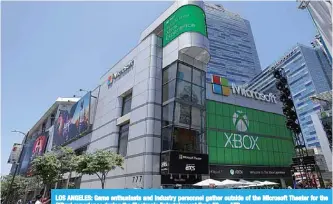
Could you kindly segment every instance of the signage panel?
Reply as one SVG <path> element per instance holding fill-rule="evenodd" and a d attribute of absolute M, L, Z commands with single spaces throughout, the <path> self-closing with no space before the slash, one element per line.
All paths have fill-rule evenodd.
<path fill-rule="evenodd" d="M 241 86 L 235 85 L 233 82 L 230 87 L 229 80 L 223 77 L 216 75 L 212 75 L 211 84 L 212 82 L 212 90 L 214 94 L 220 94 L 218 95 L 228 96 L 232 93 L 233 94 L 240 95 L 244 97 L 251 98 L 262 101 L 270 103 L 277 103 L 275 95 L 271 93 L 267 94 L 262 93 L 250 90 L 245 88 Z"/>
<path fill-rule="evenodd" d="M 124 67 L 124 68 L 118 72 L 111 74 L 108 78 L 107 82 L 108 88 L 110 88 L 114 81 L 114 80 L 118 78 L 124 74 L 129 70 L 134 67 L 134 60 L 132 60 L 125 66 Z"/>
<path fill-rule="evenodd" d="M 165 46 L 183 33 L 188 32 L 196 32 L 201 34 L 205 36 L 207 36 L 206 20 L 204 11 L 199 7 L 194 5 L 186 5 L 181 7 L 177 10 L 163 22 L 163 47 Z"/>
<path fill-rule="evenodd" d="M 241 166 L 223 165 L 225 166 L 219 165 L 210 165 L 210 177 L 214 179 L 226 179 L 224 178 L 233 179 L 257 179 L 278 178 L 291 178 L 291 168 L 287 167 L 268 167 L 260 166 Z"/>
<path fill-rule="evenodd" d="M 181 152 L 175 151 L 171 151 L 169 152 L 163 153 L 161 156 L 161 173 L 164 174 L 208 174 L 208 155 L 206 154 L 183 153 Z"/>
<path fill-rule="evenodd" d="M 7 162 L 7 163 L 14 164 L 18 162 L 19 157 L 20 153 L 22 150 L 22 145 L 17 143 L 14 143 L 11 153 Z"/>
<path fill-rule="evenodd" d="M 293 139 L 291 131 L 286 128 L 285 121 L 285 117 L 281 115 L 230 104 L 213 101 L 207 101 L 207 137 L 209 156 L 209 162 L 212 164 L 236 165 L 279 166 L 290 166 L 292 162 L 292 158 L 295 154 Z"/>
<path fill-rule="evenodd" d="M 39 156 L 43 155 L 46 149 L 48 138 L 48 132 L 45 132 L 38 135 L 34 136 L 29 140 L 28 140 L 24 146 L 23 151 L 22 157 L 20 165 L 20 174 L 25 174 L 29 176 L 31 175 L 31 162 L 38 156 Z"/>
<path fill-rule="evenodd" d="M 172 177 L 169 175 L 161 175 L 161 184 L 163 185 L 167 185 L 167 184 L 171 185 L 178 184 L 189 185 L 197 183 L 201 181 L 202 181 L 201 176 L 189 175 L 190 176 L 184 175 L 180 175 L 182 176 L 176 175 L 172 176 Z"/>
<path fill-rule="evenodd" d="M 67 108 L 63 109 L 59 109 L 56 122 L 54 126 L 53 139 L 53 146 L 59 146 L 64 144 L 70 141 L 86 134 L 90 130 L 92 126 L 90 123 L 90 112 L 91 92 L 89 92 L 84 96 L 76 103 L 69 109 Z"/>

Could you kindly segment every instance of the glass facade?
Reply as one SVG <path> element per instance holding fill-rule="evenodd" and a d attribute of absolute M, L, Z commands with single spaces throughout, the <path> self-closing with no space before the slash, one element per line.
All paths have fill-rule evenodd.
<path fill-rule="evenodd" d="M 200 153 L 206 153 L 206 141 L 204 132 L 205 110 L 205 72 L 198 69 L 185 63 L 178 61 L 163 70 L 163 89 L 162 98 L 163 104 L 162 111 L 163 109 L 162 122 L 162 151 L 175 150 L 183 152 Z"/>
<path fill-rule="evenodd" d="M 312 48 L 303 46 L 299 46 L 298 52 L 290 58 L 289 63 L 284 63 L 283 67 L 284 67 L 287 77 L 296 110 L 301 127 L 305 142 L 308 147 L 320 147 L 320 145 L 314 125 L 311 118 L 311 114 L 317 113 L 321 110 L 320 104 L 316 104 L 311 101 L 310 96 L 322 92 L 326 91 L 331 90 L 331 86 L 332 72 L 329 77 L 327 74 L 328 73 L 327 69 L 330 69 L 328 62 L 322 61 L 318 58 L 318 54 L 319 50 L 316 50 Z"/>
<path fill-rule="evenodd" d="M 274 166 L 288 166 L 292 163 L 292 159 L 294 152 L 292 134 L 285 126 L 285 117 L 281 115 L 266 112 L 234 105 L 212 101 L 207 101 L 207 138 L 209 154 L 209 160 L 210 164 L 241 165 Z"/>
<path fill-rule="evenodd" d="M 205 8 L 208 38 L 210 46 L 211 59 L 207 67 L 207 75 L 206 80 L 210 81 L 212 74 L 220 75 L 227 78 L 232 82 L 236 84 L 243 84 L 251 80 L 253 77 L 261 72 L 260 64 L 256 48 L 249 21 L 243 19 L 236 14 L 224 10 L 222 6 L 205 3 Z"/>
<path fill-rule="evenodd" d="M 285 70 L 296 110 L 301 127 L 305 142 L 308 147 L 320 147 L 316 131 L 312 122 L 311 115 L 320 111 L 320 104 L 316 104 L 311 101 L 310 96 L 323 92 L 328 91 L 332 89 L 332 70 L 327 59 L 323 57 L 322 50 L 312 48 L 299 44 L 292 49 L 296 51 L 275 68 L 281 68 Z M 275 79 L 270 69 L 274 64 L 265 70 L 261 74 L 257 76 L 247 84 L 247 88 L 261 92 L 269 92 L 278 93 L 278 92 L 275 86 Z"/>

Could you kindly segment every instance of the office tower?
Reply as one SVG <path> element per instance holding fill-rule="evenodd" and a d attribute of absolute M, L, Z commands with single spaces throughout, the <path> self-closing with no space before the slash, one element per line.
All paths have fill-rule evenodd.
<path fill-rule="evenodd" d="M 330 55 L 330 54 L 326 48 L 326 47 L 320 35 L 319 34 L 315 36 L 315 38 L 311 44 L 313 47 L 314 48 L 318 50 L 322 50 L 322 52 L 318 52 L 320 58 L 322 58 L 324 59 L 320 59 L 323 61 L 326 57 L 326 60 L 330 63 L 328 64 L 332 65 L 332 59 Z M 329 70 L 329 72 L 332 72 L 332 70 Z"/>
<path fill-rule="evenodd" d="M 302 132 L 304 136 L 305 142 L 308 147 L 320 147 L 316 131 L 313 125 L 313 122 L 311 118 L 311 114 L 319 112 L 321 107 L 320 104 L 315 104 L 311 101 L 310 96 L 319 93 L 333 89 L 332 88 L 332 75 L 330 66 L 327 60 L 322 57 L 323 51 L 320 49 L 315 49 L 299 44 L 291 50 L 292 51 L 283 56 L 280 60 L 270 66 L 257 76 L 252 79 L 246 86 L 249 89 L 262 92 L 266 92 L 269 90 L 275 93 L 275 80 L 272 74 L 272 71 L 279 68 L 285 69 L 291 91 L 297 114 L 301 124 Z"/>
<path fill-rule="evenodd" d="M 255 76 L 261 72 L 261 68 L 252 32 L 249 21 L 242 18 L 237 14 L 225 10 L 221 5 L 217 5 L 205 3 L 205 8 L 208 37 L 210 48 L 211 58 L 207 68 L 207 80 L 210 81 L 213 74 L 224 76 L 226 78 L 231 82 L 237 84 L 243 84 L 251 80 Z"/>
<path fill-rule="evenodd" d="M 331 20 L 332 16 L 331 17 L 332 9 L 332 3 L 330 0 L 308 1 L 300 0 L 299 10 L 300 9 L 307 9 L 320 35 L 320 39 L 323 43 L 327 53 L 328 53 L 330 60 L 332 59 L 332 55 L 331 51 L 332 47 L 332 24 Z"/>

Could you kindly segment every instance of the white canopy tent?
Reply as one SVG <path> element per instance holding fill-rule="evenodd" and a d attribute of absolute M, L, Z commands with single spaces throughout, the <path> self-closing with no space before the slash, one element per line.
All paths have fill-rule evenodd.
<path fill-rule="evenodd" d="M 242 186 L 239 186 L 239 188 L 247 188 L 251 186 L 249 185 L 255 185 L 256 183 L 244 180 L 245 179 L 240 179 L 239 182 L 242 183 Z"/>
<path fill-rule="evenodd" d="M 222 182 L 212 179 L 208 179 L 204 180 L 200 182 L 193 184 L 195 186 L 203 186 L 207 187 L 211 185 L 219 186 L 222 185 Z"/>
<path fill-rule="evenodd" d="M 218 186 L 223 187 L 227 187 L 227 188 L 229 187 L 230 188 L 243 186 L 244 184 L 240 182 L 232 180 L 227 179 L 221 182 L 222 184 Z"/>
<path fill-rule="evenodd" d="M 254 183 L 248 186 L 250 187 L 256 187 L 265 186 L 262 182 L 258 181 L 254 181 L 251 183 Z"/>
<path fill-rule="evenodd" d="M 241 179 L 240 178 L 239 182 L 244 184 L 247 185 L 253 185 L 256 183 L 248 181 Z"/>
<path fill-rule="evenodd" d="M 273 185 L 278 185 L 278 183 L 267 181 L 263 181 L 265 182 L 261 182 L 262 184 L 266 186 Z"/>

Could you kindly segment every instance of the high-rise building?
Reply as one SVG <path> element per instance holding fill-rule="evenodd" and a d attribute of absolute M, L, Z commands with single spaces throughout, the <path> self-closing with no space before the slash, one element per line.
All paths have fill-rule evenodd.
<path fill-rule="evenodd" d="M 321 49 L 323 51 L 321 55 L 320 56 L 320 57 L 324 57 L 325 58 L 329 61 L 330 65 L 332 65 L 332 57 L 331 57 L 329 52 L 324 43 L 323 40 L 319 34 L 317 35 L 316 35 L 314 40 L 313 41 L 312 43 L 311 41 L 312 46 L 317 49 Z"/>
<path fill-rule="evenodd" d="M 249 83 L 246 84 L 246 87 L 252 90 L 263 92 L 269 91 L 275 93 L 276 93 L 275 80 L 272 74 L 273 70 L 280 68 L 284 69 L 286 74 L 291 91 L 297 114 L 300 121 L 302 132 L 304 136 L 305 142 L 308 147 L 320 147 L 316 131 L 313 125 L 313 122 L 310 115 L 320 111 L 320 104 L 314 104 L 309 97 L 315 94 L 330 90 L 332 89 L 332 74 L 330 66 L 327 60 L 322 57 L 323 51 L 320 49 L 316 49 L 299 44 L 291 50 L 292 51 L 285 55 L 278 61 L 270 66 L 260 74 L 252 79 Z"/>
<path fill-rule="evenodd" d="M 255 44 L 254 39 L 249 21 L 242 18 L 237 14 L 227 11 L 220 5 L 211 4 L 205 3 L 205 9 L 208 37 L 210 48 L 211 58 L 207 68 L 207 81 L 211 80 L 211 75 L 215 74 L 223 76 L 235 84 L 243 84 L 251 80 L 255 76 L 261 72 L 261 68 Z"/>
<path fill-rule="evenodd" d="M 332 59 L 332 55 L 331 51 L 332 47 L 332 20 L 331 22 L 332 14 L 332 1 L 330 0 L 308 1 L 310 0 L 300 0 L 300 3 L 299 8 L 302 9 L 307 9 L 320 35 L 321 40 L 327 52 L 330 59 L 331 60 Z"/>

